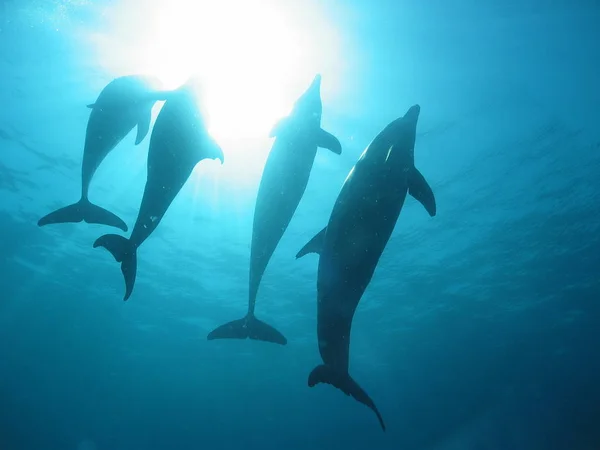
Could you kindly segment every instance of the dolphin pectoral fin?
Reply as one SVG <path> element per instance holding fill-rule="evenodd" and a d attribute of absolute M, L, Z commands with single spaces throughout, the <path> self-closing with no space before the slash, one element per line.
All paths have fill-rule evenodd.
<path fill-rule="evenodd" d="M 211 139 L 210 144 L 212 147 L 212 159 L 219 159 L 222 165 L 224 162 L 224 153 L 220 145 L 212 138 Z"/>
<path fill-rule="evenodd" d="M 356 400 L 371 409 L 376 415 L 383 431 L 387 430 L 382 417 L 373 401 L 369 396 L 351 377 L 348 373 L 343 373 L 336 371 L 333 367 L 326 365 L 318 365 L 310 374 L 308 380 L 308 386 L 313 388 L 316 384 L 323 383 L 329 384 L 339 389 L 347 395 L 351 396 Z"/>
<path fill-rule="evenodd" d="M 339 141 L 335 136 L 328 132 L 322 129 L 320 129 L 318 133 L 317 145 L 319 147 L 328 149 L 334 153 L 340 155 L 342 151 L 341 143 Z"/>
<path fill-rule="evenodd" d="M 288 121 L 288 117 L 283 117 L 285 118 L 280 119 L 272 128 L 269 134 L 269 138 L 271 138 L 276 137 L 282 133 L 287 126 Z"/>
<path fill-rule="evenodd" d="M 305 255 L 311 253 L 315 253 L 320 254 L 321 250 L 322 250 L 325 238 L 327 227 L 325 227 L 310 240 L 297 254 L 296 259 L 300 258 Z"/>
<path fill-rule="evenodd" d="M 95 103 L 92 103 L 85 106 L 88 108 L 93 109 L 95 105 Z"/>
<path fill-rule="evenodd" d="M 433 191 L 421 173 L 415 167 L 410 173 L 408 184 L 408 190 L 409 194 L 422 204 L 431 217 L 436 216 L 436 203 Z"/>
<path fill-rule="evenodd" d="M 249 338 L 255 340 L 259 340 L 283 345 L 287 345 L 287 340 L 278 330 L 264 322 L 257 319 L 253 315 L 249 314 L 241 319 L 229 322 L 213 330 L 207 337 L 208 340 L 223 339 L 245 339 Z"/>
<path fill-rule="evenodd" d="M 151 119 L 151 111 L 149 110 L 143 113 L 138 122 L 137 127 L 137 134 L 136 138 L 135 145 L 139 145 L 144 139 L 149 131 Z"/>

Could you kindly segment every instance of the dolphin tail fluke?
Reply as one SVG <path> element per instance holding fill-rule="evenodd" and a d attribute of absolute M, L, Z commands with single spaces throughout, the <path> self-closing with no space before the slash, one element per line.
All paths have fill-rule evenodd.
<path fill-rule="evenodd" d="M 409 194 L 423 205 L 431 217 L 436 216 L 436 204 L 435 197 L 431 188 L 421 173 L 415 167 L 410 173 L 408 184 L 408 190 Z"/>
<path fill-rule="evenodd" d="M 280 332 L 270 325 L 253 317 L 251 321 L 248 321 L 248 334 L 250 339 L 264 341 L 282 345 L 287 345 L 287 339 Z"/>
<path fill-rule="evenodd" d="M 83 214 L 80 202 L 74 204 L 61 208 L 41 218 L 38 222 L 38 226 L 44 226 L 49 224 L 66 223 L 77 223 L 83 221 Z"/>
<path fill-rule="evenodd" d="M 207 337 L 208 340 L 223 339 L 244 339 L 248 338 L 248 331 L 246 325 L 246 319 L 245 318 L 241 319 L 232 321 L 220 326 L 209 333 Z"/>
<path fill-rule="evenodd" d="M 118 228 L 125 232 L 129 229 L 128 228 L 124 221 L 115 214 L 88 201 L 79 202 L 83 207 L 83 220 L 88 223 L 107 225 Z"/>
<path fill-rule="evenodd" d="M 314 387 L 316 384 L 323 383 L 329 384 L 339 389 L 347 395 L 352 396 L 354 399 L 370 408 L 376 415 L 384 432 L 386 428 L 382 417 L 373 401 L 365 391 L 352 379 L 348 373 L 341 373 L 335 370 L 331 366 L 325 365 L 318 365 L 310 374 L 308 380 L 309 387 Z"/>
<path fill-rule="evenodd" d="M 137 268 L 137 250 L 131 244 L 129 240 L 121 236 L 112 234 L 108 234 L 102 236 L 95 241 L 93 245 L 94 248 L 103 247 L 111 253 L 117 262 L 121 262 L 121 270 L 124 277 L 126 289 L 124 300 L 127 300 L 131 295 L 135 283 Z"/>
<path fill-rule="evenodd" d="M 278 330 L 250 314 L 243 318 L 227 323 L 213 330 L 207 337 L 208 340 L 223 339 L 247 339 L 247 338 L 284 345 L 287 345 L 287 340 Z"/>
<path fill-rule="evenodd" d="M 317 145 L 319 147 L 328 149 L 334 153 L 339 155 L 342 153 L 342 149 L 340 141 L 336 137 L 330 133 L 320 128 L 318 135 Z"/>
<path fill-rule="evenodd" d="M 45 216 L 38 221 L 38 225 L 42 226 L 50 224 L 63 223 L 77 223 L 83 221 L 88 223 L 101 224 L 115 227 L 127 232 L 128 228 L 124 221 L 114 214 L 107 210 L 91 203 L 86 199 L 82 199 L 76 203 L 57 210 Z"/>
<path fill-rule="evenodd" d="M 296 255 L 296 259 L 300 258 L 305 255 L 311 253 L 315 253 L 320 254 L 323 247 L 326 233 L 327 227 L 325 227 L 306 244 Z"/>

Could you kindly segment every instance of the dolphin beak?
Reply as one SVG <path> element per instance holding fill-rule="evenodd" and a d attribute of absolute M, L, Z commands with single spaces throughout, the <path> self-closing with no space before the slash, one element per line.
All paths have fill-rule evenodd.
<path fill-rule="evenodd" d="M 408 120 L 416 122 L 419 116 L 420 112 L 420 106 L 419 104 L 415 104 L 409 108 L 404 117 Z"/>
<path fill-rule="evenodd" d="M 321 74 L 316 74 L 308 90 L 314 95 L 320 96 L 320 92 L 321 84 L 322 77 Z"/>
<path fill-rule="evenodd" d="M 302 95 L 297 101 L 296 105 L 304 104 L 306 108 L 307 106 L 312 110 L 318 104 L 320 109 L 321 95 L 320 89 L 321 87 L 321 75 L 317 74 L 314 78 L 310 85 Z"/>

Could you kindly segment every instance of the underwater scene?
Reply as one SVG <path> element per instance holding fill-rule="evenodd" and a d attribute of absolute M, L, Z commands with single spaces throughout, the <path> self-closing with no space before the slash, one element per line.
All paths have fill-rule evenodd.
<path fill-rule="evenodd" d="M 535 0 L 0 0 L 0 450 L 600 450 L 600 5 L 597 1 Z"/>

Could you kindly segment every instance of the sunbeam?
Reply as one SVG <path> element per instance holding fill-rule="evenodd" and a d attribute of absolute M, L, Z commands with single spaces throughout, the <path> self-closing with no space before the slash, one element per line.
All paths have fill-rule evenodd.
<path fill-rule="evenodd" d="M 290 110 L 295 99 L 306 87 L 316 73 L 335 72 L 339 70 L 336 32 L 312 1 L 295 5 L 291 2 L 268 0 L 224 0 L 220 1 L 154 0 L 132 0 L 115 4 L 104 11 L 105 23 L 101 30 L 88 34 L 98 54 L 100 66 L 112 75 L 117 76 L 132 73 L 145 73 L 158 77 L 166 88 L 175 88 L 192 75 L 198 77 L 202 83 L 204 100 L 211 134 L 219 141 L 228 141 L 227 156 L 242 161 L 246 159 L 247 149 L 239 141 L 267 138 L 270 129 L 276 121 Z M 331 76 L 324 84 L 324 95 L 338 87 Z"/>

